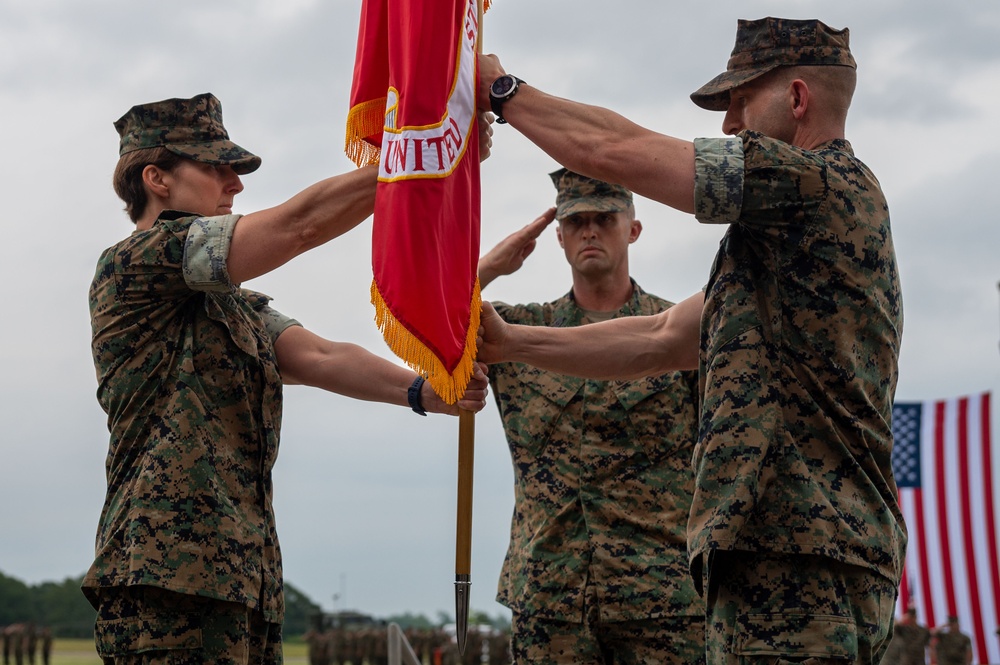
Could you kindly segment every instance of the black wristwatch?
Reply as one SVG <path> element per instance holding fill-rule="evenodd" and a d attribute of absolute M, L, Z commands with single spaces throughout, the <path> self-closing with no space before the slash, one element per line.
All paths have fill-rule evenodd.
<path fill-rule="evenodd" d="M 414 412 L 425 417 L 427 413 L 422 404 L 421 393 L 422 386 L 425 381 L 424 377 L 418 375 L 408 389 L 407 394 L 408 404 Z"/>
<path fill-rule="evenodd" d="M 512 75 L 506 74 L 495 79 L 491 85 L 490 90 L 490 97 L 491 109 L 500 124 L 507 124 L 502 113 L 502 105 L 514 97 L 520 84 L 524 83 L 524 81 Z"/>

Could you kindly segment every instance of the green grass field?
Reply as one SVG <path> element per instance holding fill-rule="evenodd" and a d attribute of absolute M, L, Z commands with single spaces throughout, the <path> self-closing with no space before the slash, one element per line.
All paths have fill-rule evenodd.
<path fill-rule="evenodd" d="M 54 639 L 52 656 L 50 665 L 102 665 L 102 661 L 97 655 L 93 641 L 84 639 Z M 301 642 L 286 642 L 283 648 L 285 662 L 294 665 L 298 663 L 305 663 L 307 659 L 307 646 Z M 36 657 L 36 663 L 40 663 L 41 659 Z"/>
<path fill-rule="evenodd" d="M 101 665 L 101 661 L 96 652 L 93 640 L 79 639 L 54 639 L 53 644 L 51 665 Z M 39 657 L 35 662 L 41 662 Z"/>

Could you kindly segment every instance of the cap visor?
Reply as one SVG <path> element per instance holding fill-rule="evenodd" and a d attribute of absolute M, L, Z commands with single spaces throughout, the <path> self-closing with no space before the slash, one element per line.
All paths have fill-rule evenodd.
<path fill-rule="evenodd" d="M 770 71 L 779 65 L 773 65 L 757 68 L 734 71 L 727 71 L 717 76 L 690 95 L 691 100 L 698 106 L 704 109 L 712 111 L 726 111 L 729 106 L 731 90 L 752 80 Z"/>
<path fill-rule="evenodd" d="M 556 215 L 557 219 L 562 219 L 578 213 L 589 212 L 623 212 L 629 210 L 631 206 L 628 202 L 621 199 L 606 197 L 586 197 L 573 200 L 558 206 Z"/>
<path fill-rule="evenodd" d="M 200 162 L 217 165 L 230 165 L 236 173 L 241 175 L 253 172 L 261 165 L 261 158 L 230 141 L 222 140 L 195 144 L 177 144 L 165 145 L 164 147 L 178 155 Z"/>

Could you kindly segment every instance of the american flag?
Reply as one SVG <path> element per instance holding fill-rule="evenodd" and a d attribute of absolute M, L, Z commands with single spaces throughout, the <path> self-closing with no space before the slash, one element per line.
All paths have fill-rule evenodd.
<path fill-rule="evenodd" d="M 1000 565 L 998 559 L 998 513 L 1000 494 L 1000 455 L 991 454 L 990 392 L 979 395 L 915 403 L 896 403 L 893 408 L 894 446 L 891 465 L 899 488 L 899 501 L 910 536 L 897 609 L 900 616 L 909 605 L 916 608 L 919 620 L 932 628 L 945 624 L 948 616 L 958 616 L 962 631 L 971 637 L 974 663 L 999 663 L 1000 655 Z"/>

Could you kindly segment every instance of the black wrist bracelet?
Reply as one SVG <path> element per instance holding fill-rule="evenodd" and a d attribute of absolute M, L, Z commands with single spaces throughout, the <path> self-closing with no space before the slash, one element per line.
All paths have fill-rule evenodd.
<path fill-rule="evenodd" d="M 417 376 L 407 391 L 407 400 L 409 405 L 414 412 L 422 416 L 428 415 L 422 405 L 421 396 L 421 389 L 425 379 L 421 376 Z"/>

